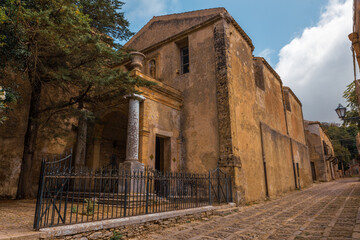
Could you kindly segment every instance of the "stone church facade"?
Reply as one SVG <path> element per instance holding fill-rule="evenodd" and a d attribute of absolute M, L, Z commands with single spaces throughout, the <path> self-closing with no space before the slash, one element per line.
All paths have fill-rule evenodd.
<path fill-rule="evenodd" d="M 75 164 L 95 169 L 113 164 L 122 166 L 130 162 L 134 165 L 151 167 L 160 171 L 205 173 L 219 167 L 232 176 L 234 200 L 239 204 L 255 201 L 275 196 L 302 187 L 309 186 L 312 182 L 308 148 L 306 144 L 301 102 L 290 88 L 283 86 L 281 78 L 263 58 L 253 56 L 254 47 L 250 38 L 224 8 L 216 8 L 185 13 L 154 17 L 124 46 L 129 50 L 136 52 L 132 61 L 127 62 L 121 67 L 137 77 L 157 83 L 152 87 L 138 89 L 142 94 L 129 96 L 95 111 L 100 121 L 87 126 L 86 157 Z M 72 133 L 62 147 L 48 142 L 39 144 L 39 152 L 60 152 L 75 145 L 75 138 Z M 16 181 L 9 183 L 10 175 L 0 171 L 0 195 L 13 196 L 16 188 Z M 3 167 L 13 169 L 12 178 L 16 180 L 18 172 L 19 156 L 0 153 Z M 21 142 L 21 130 L 17 139 L 0 138 L 6 147 L 9 143 Z"/>

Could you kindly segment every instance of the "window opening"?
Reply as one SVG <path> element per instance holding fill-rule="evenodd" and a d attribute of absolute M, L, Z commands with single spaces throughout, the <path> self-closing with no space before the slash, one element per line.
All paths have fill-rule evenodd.
<path fill-rule="evenodd" d="M 184 47 L 180 49 L 181 57 L 181 73 L 184 74 L 189 72 L 189 49 L 187 45 L 186 47 Z"/>
<path fill-rule="evenodd" d="M 265 91 L 264 75 L 263 72 L 263 66 L 259 64 L 255 64 L 254 69 L 255 67 L 255 83 L 258 88 L 264 91 Z"/>

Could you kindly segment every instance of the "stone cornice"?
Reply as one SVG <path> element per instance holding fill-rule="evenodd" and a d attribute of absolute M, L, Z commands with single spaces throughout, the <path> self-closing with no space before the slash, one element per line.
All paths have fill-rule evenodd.
<path fill-rule="evenodd" d="M 305 124 L 310 125 L 319 125 L 320 127 L 321 123 L 318 121 L 314 121 L 304 120 Z"/>
<path fill-rule="evenodd" d="M 262 62 L 267 68 L 275 77 L 280 83 L 281 85 L 283 84 L 281 78 L 278 74 L 271 66 L 266 60 L 265 58 L 261 57 L 253 57 L 256 59 L 260 59 Z"/>
<path fill-rule="evenodd" d="M 185 36 L 197 30 L 205 27 L 209 25 L 218 20 L 222 19 L 221 15 L 219 14 L 220 15 L 215 15 L 215 16 L 201 23 L 190 28 L 172 36 L 161 41 L 146 48 L 141 50 L 140 52 L 147 53 L 153 51 L 153 50 L 158 48 L 167 43 L 172 41 L 176 41 L 181 39 Z"/>
<path fill-rule="evenodd" d="M 145 53 L 150 52 L 159 47 L 167 43 L 172 41 L 176 41 L 193 32 L 197 30 L 205 27 L 221 19 L 224 19 L 229 23 L 233 24 L 235 28 L 236 28 L 252 50 L 253 51 L 255 47 L 254 46 L 251 39 L 229 13 L 225 12 L 225 14 L 222 13 L 215 16 L 205 21 L 186 30 L 174 35 L 155 44 L 151 46 L 144 49 L 140 50 L 140 52 Z"/>
<path fill-rule="evenodd" d="M 238 31 L 248 44 L 253 52 L 255 48 L 253 44 L 251 39 L 246 33 L 235 20 L 227 11 L 225 14 L 220 14 L 221 16 L 229 22 L 233 24 L 233 25 Z"/>
<path fill-rule="evenodd" d="M 302 103 L 301 102 L 295 94 L 291 89 L 292 88 L 286 87 L 288 86 L 283 86 L 283 89 L 287 91 L 292 94 L 292 95 L 299 104 L 302 108 Z"/>
<path fill-rule="evenodd" d="M 133 70 L 131 73 L 132 76 L 135 76 L 154 83 L 157 84 L 149 87 L 140 87 L 139 89 L 146 98 L 158 102 L 175 109 L 180 110 L 180 109 L 182 105 L 183 99 L 182 93 L 178 90 L 146 75 L 141 72 L 137 70 Z"/>
<path fill-rule="evenodd" d="M 281 136 L 288 138 L 290 141 L 291 139 L 291 141 L 304 146 L 307 148 L 308 148 L 307 144 L 305 143 L 299 142 L 301 141 L 296 140 L 289 135 L 285 135 L 277 130 L 273 128 L 265 123 L 261 121 L 260 120 L 260 124 L 264 126 L 274 132 L 275 132 Z"/>

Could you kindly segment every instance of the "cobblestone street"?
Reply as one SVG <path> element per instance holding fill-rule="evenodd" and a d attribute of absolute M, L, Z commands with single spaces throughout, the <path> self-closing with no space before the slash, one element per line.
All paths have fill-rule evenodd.
<path fill-rule="evenodd" d="M 141 239 L 232 239 L 306 239 L 310 240 L 321 239 L 336 239 L 340 240 L 351 239 L 360 239 L 360 183 L 358 178 L 349 178 L 332 182 L 319 184 L 303 191 L 297 191 L 286 196 L 278 199 L 263 203 L 239 208 L 237 212 L 224 216 L 217 216 L 206 221 L 197 222 L 193 222 L 149 233 L 137 238 Z"/>

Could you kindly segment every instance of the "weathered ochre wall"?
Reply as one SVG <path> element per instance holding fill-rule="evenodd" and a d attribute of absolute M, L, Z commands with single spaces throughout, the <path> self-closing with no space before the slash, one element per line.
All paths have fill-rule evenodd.
<path fill-rule="evenodd" d="M 228 84 L 231 126 L 231 131 L 233 154 L 240 157 L 241 165 L 241 170 L 239 169 L 243 174 L 235 174 L 235 189 L 238 195 L 236 196 L 237 200 L 254 201 L 265 197 L 265 186 L 260 133 L 260 121 L 255 116 L 257 111 L 256 100 L 256 93 L 253 68 L 252 50 L 243 38 L 231 24 L 224 24 L 226 41 L 229 41 L 228 46 L 227 53 L 229 57 L 227 65 L 228 67 Z"/>
<path fill-rule="evenodd" d="M 16 77 L 15 74 L 9 74 L 6 81 L 1 84 L 6 87 L 13 87 L 17 85 L 15 89 L 19 95 L 18 102 L 10 104 L 11 110 L 6 121 L 0 127 L 0 197 L 7 197 L 14 198 L 16 194 L 23 153 L 24 143 L 24 137 L 26 133 L 30 100 L 30 87 L 26 81 L 19 77 Z M 40 121 L 40 128 L 37 140 L 37 148 L 35 152 L 35 159 L 32 168 L 32 193 L 36 194 L 41 162 L 42 157 L 44 153 L 54 153 L 58 154 L 63 152 L 70 145 L 72 148 L 71 141 L 74 136 L 70 129 L 68 136 L 57 139 L 52 138 L 53 134 L 57 132 L 57 127 L 50 130 L 42 125 L 44 121 Z M 42 93 L 42 101 L 46 101 L 46 95 L 53 91 L 50 87 L 44 86 Z"/>
<path fill-rule="evenodd" d="M 291 190 L 295 189 L 294 179 L 291 150 L 290 145 L 290 138 L 272 129 L 265 125 L 262 125 L 262 133 L 263 137 L 264 151 L 266 163 L 267 177 L 269 192 L 269 196 L 273 197 Z"/>
<path fill-rule="evenodd" d="M 262 66 L 264 83 L 264 90 L 256 86 L 255 85 L 256 93 L 256 107 L 255 118 L 259 118 L 261 122 L 266 124 L 280 133 L 286 136 L 287 132 L 286 121 L 283 103 L 282 88 L 282 83 L 278 76 L 275 76 L 273 70 L 266 62 L 263 58 L 254 58 L 254 64 L 257 65 Z"/>
<path fill-rule="evenodd" d="M 155 168 L 155 148 L 156 136 L 165 138 L 164 171 L 179 171 L 181 166 L 180 157 L 180 152 L 181 150 L 179 141 L 180 135 L 180 111 L 156 102 L 150 99 L 146 99 L 143 104 L 144 112 L 144 119 L 142 120 L 148 122 L 143 124 L 147 126 L 140 130 L 146 135 L 143 140 L 142 151 L 140 161 L 146 165 Z"/>
<path fill-rule="evenodd" d="M 180 161 L 184 163 L 182 170 L 197 172 L 204 172 L 216 168 L 218 157 L 218 127 L 216 99 L 215 66 L 214 56 L 213 27 L 207 26 L 195 32 L 191 33 L 186 37 L 188 38 L 190 61 L 190 73 L 180 74 L 180 50 L 176 42 L 181 39 L 174 40 L 151 52 L 144 52 L 148 59 L 156 58 L 157 64 L 157 79 L 182 92 L 183 99 L 183 105 L 181 109 L 181 132 L 178 140 L 182 148 Z M 147 65 L 144 65 L 144 72 L 147 72 Z"/>
<path fill-rule="evenodd" d="M 283 87 L 284 89 L 284 94 L 288 94 L 289 97 L 284 99 L 286 102 L 287 98 L 289 101 L 291 111 L 287 110 L 286 112 L 286 116 L 289 132 L 289 136 L 295 140 L 301 143 L 306 144 L 303 119 L 302 107 L 301 103 L 289 87 Z"/>
<path fill-rule="evenodd" d="M 311 170 L 309 154 L 309 150 L 307 146 L 302 143 L 295 140 L 292 140 L 293 153 L 295 166 L 296 170 L 297 178 L 298 189 L 299 187 L 301 188 L 311 186 L 312 182 Z M 299 173 L 298 175 L 296 164 L 298 163 L 299 165 Z"/>
<path fill-rule="evenodd" d="M 266 197 L 265 177 L 262 150 L 262 143 L 266 162 L 266 171 L 270 197 L 295 189 L 294 171 L 292 157 L 300 163 L 300 172 L 303 176 L 303 186 L 309 186 L 310 171 L 303 129 L 301 105 L 295 105 L 293 114 L 290 118 L 291 126 L 289 126 L 290 138 L 287 134 L 287 125 L 283 104 L 282 82 L 272 68 L 261 58 L 253 59 L 250 47 L 232 25 L 227 25 L 227 36 L 229 40 L 229 48 L 227 52 L 229 56 L 228 73 L 231 125 L 234 155 L 239 155 L 242 166 L 242 179 L 235 175 L 235 182 L 239 190 L 243 190 L 241 194 L 245 194 L 245 201 L 254 201 Z M 264 89 L 255 84 L 255 75 L 260 66 L 262 70 Z M 261 139 L 260 122 L 263 126 L 263 143 Z M 291 146 L 290 137 L 294 138 Z"/>

